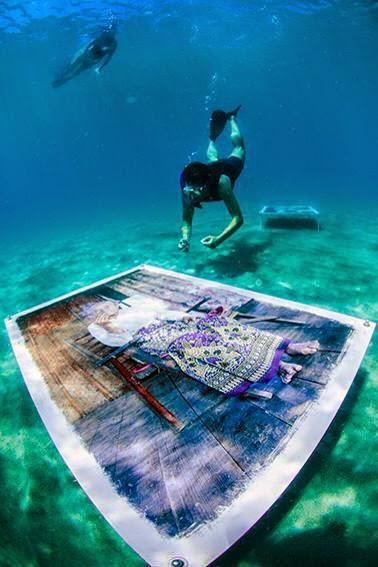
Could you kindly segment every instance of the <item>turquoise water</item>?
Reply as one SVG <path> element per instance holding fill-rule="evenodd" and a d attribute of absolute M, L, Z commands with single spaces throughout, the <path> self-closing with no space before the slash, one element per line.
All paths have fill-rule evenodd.
<path fill-rule="evenodd" d="M 198 240 L 208 225 L 204 218 L 196 227 L 191 260 L 175 251 L 177 220 L 173 212 L 168 214 L 167 222 L 160 220 L 151 235 L 149 223 L 127 221 L 120 215 L 102 226 L 79 228 L 38 243 L 25 242 L 8 251 L 1 280 L 2 314 L 17 311 L 119 272 L 141 261 L 303 302 L 330 308 L 363 318 L 378 319 L 378 289 L 371 272 L 377 253 L 376 237 L 378 226 L 376 211 L 361 208 L 339 211 L 336 207 L 325 210 L 322 218 L 324 229 L 320 232 L 276 231 L 272 233 L 260 230 L 255 209 L 247 209 L 248 224 L 228 248 L 211 253 L 201 247 Z M 259 525 L 216 564 L 222 566 L 288 565 L 300 561 L 313 565 L 333 563 L 353 565 L 372 565 L 376 543 L 375 516 L 376 474 L 375 458 L 377 447 L 375 428 L 377 417 L 377 345 L 371 344 L 354 384 L 333 425 L 315 454 L 286 494 Z M 3 331 L 1 338 L 2 407 L 1 430 L 2 462 L 1 563 L 7 565 L 116 565 L 143 565 L 142 561 L 121 541 L 87 499 L 69 472 L 50 440 L 30 400 Z M 215 227 L 222 209 L 210 216 Z"/>
<path fill-rule="evenodd" d="M 378 318 L 377 252 L 378 208 L 376 195 L 378 118 L 376 111 L 378 80 L 376 65 L 378 16 L 373 3 L 323 2 L 302 3 L 186 2 L 84 2 L 0 3 L 0 45 L 5 54 L 2 73 L 8 79 L 2 87 L 1 188 L 0 314 L 1 318 L 142 263 L 148 263 L 373 320 Z M 327 435 L 294 484 L 261 522 L 215 565 L 240 567 L 303 564 L 372 565 L 377 552 L 376 499 L 377 344 L 373 340 L 347 399 Z M 1 453 L 0 564 L 10 566 L 143 565 L 143 561 L 114 533 L 77 485 L 49 438 L 29 398 L 3 327 L 0 334 Z M 247 166 L 236 186 L 246 221 L 240 232 L 214 252 L 203 247 L 199 239 L 227 224 L 227 212 L 217 203 L 196 213 L 191 254 L 183 256 L 176 250 L 181 217 L 176 178 L 189 156 L 204 159 L 209 112 L 217 106 L 229 108 L 242 101 L 240 124 L 247 143 Z M 109 6 L 118 19 L 119 50 L 100 78 L 88 72 L 55 92 L 49 85 L 56 69 L 109 15 Z M 281 198 L 308 202 L 320 208 L 322 231 L 264 231 L 259 228 L 258 209 L 263 203 Z"/>

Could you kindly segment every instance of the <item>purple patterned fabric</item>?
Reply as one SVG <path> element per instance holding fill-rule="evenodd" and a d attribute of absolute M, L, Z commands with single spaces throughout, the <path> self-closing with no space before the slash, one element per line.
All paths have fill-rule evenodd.
<path fill-rule="evenodd" d="M 222 310 L 214 310 L 202 318 L 188 322 L 160 323 L 141 329 L 139 335 L 139 346 L 151 354 L 157 355 L 168 354 L 186 374 L 221 392 L 234 396 L 244 392 L 255 382 L 269 382 L 277 372 L 282 355 L 290 341 L 279 336 L 242 324 L 231 317 L 224 316 Z"/>

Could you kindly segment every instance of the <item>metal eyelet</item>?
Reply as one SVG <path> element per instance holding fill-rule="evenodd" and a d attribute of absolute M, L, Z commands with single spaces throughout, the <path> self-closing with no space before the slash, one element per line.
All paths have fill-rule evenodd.
<path fill-rule="evenodd" d="M 180 557 L 175 557 L 177 558 L 173 558 L 170 563 L 170 567 L 188 567 L 189 564 L 188 563 L 184 558 Z"/>

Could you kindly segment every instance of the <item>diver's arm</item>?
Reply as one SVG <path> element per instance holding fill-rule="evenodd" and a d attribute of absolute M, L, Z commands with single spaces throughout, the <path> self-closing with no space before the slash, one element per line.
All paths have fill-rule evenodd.
<path fill-rule="evenodd" d="M 194 208 L 192 204 L 188 200 L 184 194 L 183 197 L 182 203 L 183 209 L 183 220 L 181 230 L 182 237 L 178 245 L 179 249 L 186 252 L 189 251 L 189 247 L 190 243 L 192 228 L 192 223 L 194 212 Z"/>
<path fill-rule="evenodd" d="M 216 245 L 220 244 L 228 238 L 240 228 L 244 222 L 242 213 L 238 202 L 232 189 L 230 179 L 226 176 L 222 176 L 219 183 L 219 194 L 222 198 L 232 218 L 231 221 L 225 229 L 216 238 Z"/>
<path fill-rule="evenodd" d="M 108 64 L 114 52 L 112 51 L 107 53 L 106 54 L 102 59 L 99 65 L 95 68 L 96 73 L 100 73 L 103 68 L 104 67 Z"/>

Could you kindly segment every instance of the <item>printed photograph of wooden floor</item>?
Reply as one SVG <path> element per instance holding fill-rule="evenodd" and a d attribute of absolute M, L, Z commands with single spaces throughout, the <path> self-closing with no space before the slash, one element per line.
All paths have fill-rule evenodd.
<path fill-rule="evenodd" d="M 174 565 L 175 560 L 193 566 L 206 564 L 225 550 L 261 517 L 298 472 L 325 432 L 347 392 L 366 350 L 374 325 L 360 320 L 151 267 L 141 266 L 126 273 L 9 319 L 6 326 L 27 385 L 45 424 L 61 453 L 86 492 L 124 539 L 152 565 Z M 208 318 L 228 316 L 236 333 L 250 334 L 254 329 L 299 343 L 319 341 L 319 348 L 311 356 L 297 355 L 294 362 L 303 368 L 286 384 L 276 367 L 266 381 L 257 380 L 231 394 L 211 385 L 207 377 L 197 379 L 184 371 L 180 359 L 170 354 L 172 342 L 186 327 Z M 141 340 L 140 330 L 152 325 L 164 330 L 176 324 L 176 334 L 158 348 Z M 222 372 L 241 378 L 222 361 Z M 189 355 L 184 363 L 196 368 Z M 294 361 L 283 351 L 282 361 Z M 209 355 L 209 365 L 216 366 Z"/>

